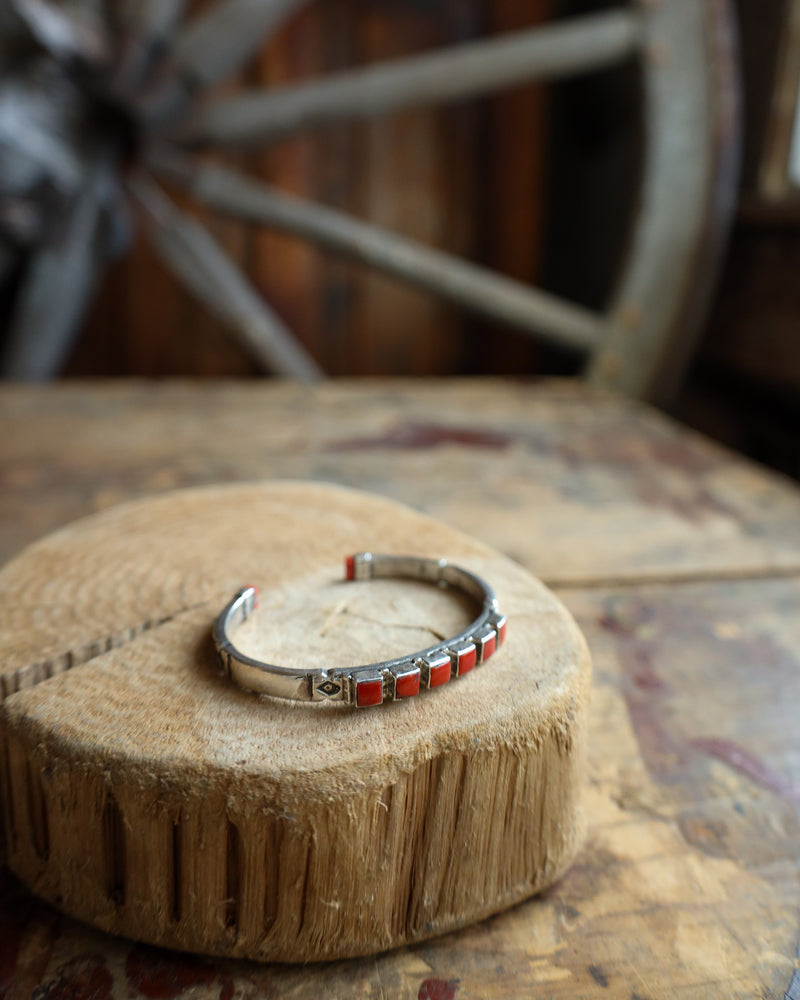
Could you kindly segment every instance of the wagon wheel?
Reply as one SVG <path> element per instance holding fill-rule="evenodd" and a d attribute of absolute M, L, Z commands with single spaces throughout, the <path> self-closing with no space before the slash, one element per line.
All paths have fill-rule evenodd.
<path fill-rule="evenodd" d="M 293 234 L 381 270 L 492 319 L 581 353 L 589 380 L 635 396 L 663 397 L 687 357 L 702 320 L 732 205 L 736 171 L 736 88 L 727 0 L 651 0 L 365 68 L 343 71 L 312 82 L 209 99 L 208 90 L 243 65 L 305 0 L 220 0 L 203 14 L 184 20 L 184 0 L 141 0 L 124 8 L 121 56 L 98 28 L 93 39 L 98 54 L 87 51 L 86 32 L 72 31 L 70 56 L 91 66 L 94 91 L 105 71 L 109 103 L 128 117 L 138 133 L 138 162 L 122 174 L 125 191 L 139 207 L 159 257 L 198 298 L 232 325 L 266 368 L 305 380 L 320 376 L 317 366 L 201 224 L 181 212 L 159 184 L 166 179 L 218 213 Z M 208 151 L 253 149 L 316 127 L 500 91 L 513 85 L 583 74 L 634 59 L 639 61 L 643 83 L 646 150 L 638 211 L 624 266 L 608 308 L 599 314 L 334 209 L 293 197 L 207 157 Z M 103 253 L 94 237 L 103 217 L 98 178 L 119 155 L 100 147 L 58 243 L 35 254 L 19 292 L 4 365 L 8 375 L 46 375 L 58 363 L 77 319 L 75 287 L 90 288 Z M 66 34 L 49 30 L 55 16 L 68 17 L 48 0 L 15 0 L 17 10 L 41 43 L 55 55 Z M 68 273 L 73 299 L 59 303 L 54 284 Z M 47 349 L 34 351 L 33 324 Z M 41 288 L 51 290 L 43 305 Z"/>

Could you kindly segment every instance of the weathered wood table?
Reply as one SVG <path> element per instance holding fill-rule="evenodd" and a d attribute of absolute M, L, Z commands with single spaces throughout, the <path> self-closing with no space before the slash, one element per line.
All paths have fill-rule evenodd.
<path fill-rule="evenodd" d="M 393 496 L 470 532 L 509 554 L 551 585 L 574 613 L 587 635 L 595 663 L 586 844 L 569 874 L 543 896 L 457 934 L 371 959 L 301 967 L 222 962 L 163 952 L 88 930 L 36 901 L 8 874 L 0 875 L 0 996 L 10 998 L 261 997 L 497 998 L 501 997 L 800 998 L 798 947 L 800 863 L 800 491 L 634 404 L 591 394 L 576 384 L 467 381 L 463 382 L 326 384 L 316 389 L 268 384 L 102 384 L 0 389 L 0 555 L 4 560 L 51 527 L 119 501 L 184 485 L 281 477 L 335 481 Z"/>

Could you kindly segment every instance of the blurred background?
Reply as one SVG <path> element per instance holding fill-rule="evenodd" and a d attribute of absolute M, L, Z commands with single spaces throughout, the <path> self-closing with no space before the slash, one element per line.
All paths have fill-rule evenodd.
<path fill-rule="evenodd" d="M 643 202 L 640 191 L 652 125 L 648 118 L 647 73 L 640 60 L 626 60 L 572 79 L 513 85 L 497 93 L 317 128 L 258 149 L 227 153 L 226 162 L 281 189 L 346 211 L 602 313 L 612 297 Z M 673 349 L 681 358 L 665 390 L 646 394 L 686 423 L 795 477 L 800 477 L 800 160 L 793 150 L 800 72 L 800 0 L 706 0 L 704 7 L 718 101 L 708 140 L 718 153 L 718 172 L 705 209 L 713 236 L 689 263 L 693 286 L 704 296 L 688 340 Z M 191 207 L 325 373 L 332 376 L 573 375 L 581 370 L 575 353 L 543 342 L 299 239 Z M 221 89 L 227 95 L 251 87 L 276 88 L 344 70 L 620 7 L 591 0 L 329 0 L 302 5 Z M 96 287 L 57 368 L 61 377 L 146 376 L 257 377 L 266 373 L 251 351 L 182 286 L 132 225 Z M 3 285 L 6 339 L 30 250 L 23 242 Z M 125 171 L 140 153 L 134 134 L 118 169 Z M 31 0 L 24 16 L 35 19 L 48 4 Z M 652 50 L 646 54 L 654 66 L 675 56 Z M 15 67 L 15 47 L 6 45 L 6 74 Z M 105 95 L 99 103 L 113 116 L 118 108 Z M 210 5 L 196 2 L 188 13 L 196 17 Z"/>

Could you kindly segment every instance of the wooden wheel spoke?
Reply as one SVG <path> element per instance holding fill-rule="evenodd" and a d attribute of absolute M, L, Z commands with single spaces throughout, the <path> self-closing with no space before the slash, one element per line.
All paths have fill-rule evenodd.
<path fill-rule="evenodd" d="M 269 370 L 304 381 L 316 380 L 321 374 L 319 368 L 206 229 L 195 220 L 183 214 L 147 176 L 139 174 L 129 179 L 129 190 L 145 215 L 155 250 L 164 263 L 190 292 L 220 317 L 231 324 L 254 356 Z"/>
<path fill-rule="evenodd" d="M 39 250 L 29 262 L 15 302 L 8 338 L 4 348 L 0 370 L 6 377 L 39 380 L 53 377 L 60 369 L 87 308 L 105 259 L 105 242 L 100 236 L 102 207 L 101 186 L 98 170 L 92 170 L 58 241 Z"/>
<path fill-rule="evenodd" d="M 510 324 L 521 330 L 582 351 L 593 349 L 607 333 L 607 324 L 602 318 L 584 309 L 473 264 L 332 209 L 289 196 L 228 169 L 211 165 L 178 164 L 162 159 L 154 162 L 206 204 L 226 214 L 300 236 L 328 249 L 347 255 L 496 320 Z"/>
<path fill-rule="evenodd" d="M 244 146 L 273 140 L 305 128 L 347 119 L 380 115 L 406 107 L 450 101 L 499 90 L 514 84 L 589 72 L 624 59 L 636 51 L 641 41 L 642 21 L 637 12 L 623 9 L 594 14 L 367 68 L 330 75 L 318 81 L 271 91 L 256 91 L 218 100 L 199 110 L 187 129 L 187 141 Z"/>
<path fill-rule="evenodd" d="M 305 4 L 306 0 L 222 0 L 207 12 L 193 19 L 178 36 L 171 54 L 175 69 L 167 85 L 145 99 L 140 112 L 149 119 L 161 119 L 173 116 L 182 111 L 193 93 L 212 86 L 240 68 L 259 50 L 274 31 L 278 28 L 297 10 Z"/>
<path fill-rule="evenodd" d="M 187 0 L 142 0 L 131 10 L 125 47 L 116 76 L 118 83 L 132 92 L 146 80 L 148 73 L 159 56 L 167 47 L 186 8 Z"/>
<path fill-rule="evenodd" d="M 14 0 L 12 5 L 39 43 L 57 59 L 62 60 L 78 59 L 91 64 L 105 62 L 109 57 L 111 49 L 110 40 L 101 18 L 90 5 L 52 3 L 48 0 Z"/>
<path fill-rule="evenodd" d="M 131 15 L 132 19 L 129 29 L 139 40 L 148 42 L 150 45 L 170 39 L 186 8 L 188 0 L 141 0 L 134 8 Z"/>
<path fill-rule="evenodd" d="M 0 291 L 2 291 L 3 286 L 8 279 L 13 274 L 16 262 L 16 254 L 8 242 L 4 239 L 0 239 Z"/>
<path fill-rule="evenodd" d="M 269 37 L 306 0 L 223 0 L 206 13 L 191 21 L 177 40 L 174 51 L 175 60 L 181 72 L 202 87 L 211 86 L 238 69 L 253 56 Z"/>

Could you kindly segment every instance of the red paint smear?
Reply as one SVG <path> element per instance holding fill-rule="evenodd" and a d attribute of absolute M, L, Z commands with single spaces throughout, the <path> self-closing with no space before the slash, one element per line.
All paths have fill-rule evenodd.
<path fill-rule="evenodd" d="M 666 686 L 663 681 L 653 669 L 648 667 L 644 667 L 633 674 L 633 683 L 638 689 L 655 693 L 662 693 L 666 690 Z"/>
<path fill-rule="evenodd" d="M 418 1000 L 454 1000 L 457 991 L 459 980 L 444 980 L 436 978 L 423 980 L 418 993 Z"/>
<path fill-rule="evenodd" d="M 674 778 L 689 761 L 691 755 L 684 744 L 669 732 L 662 722 L 661 714 L 653 708 L 652 700 L 648 695 L 632 692 L 626 695 L 626 702 L 642 756 L 650 772 L 660 779 L 669 780 Z"/>
<path fill-rule="evenodd" d="M 692 747 L 721 761 L 733 769 L 745 775 L 758 784 L 772 791 L 791 802 L 800 805 L 800 788 L 790 779 L 735 743 L 724 739 L 707 738 L 692 741 Z"/>
<path fill-rule="evenodd" d="M 44 997 L 50 1000 L 110 1000 L 113 986 L 113 978 L 101 958 L 92 956 L 85 959 L 75 959 L 63 968 L 59 979 L 45 987 Z"/>
<path fill-rule="evenodd" d="M 232 1000 L 234 993 L 234 985 L 233 980 L 227 979 L 224 980 L 220 994 L 219 1000 Z"/>
<path fill-rule="evenodd" d="M 145 996 L 157 1000 L 164 1000 L 175 997 L 191 987 L 212 984 L 217 978 L 217 971 L 201 961 L 187 959 L 154 949 L 136 948 L 130 952 L 126 964 L 126 973 L 130 985 Z"/>
<path fill-rule="evenodd" d="M 650 664 L 651 656 L 647 645 L 637 640 L 622 643 L 619 648 L 619 663 L 628 682 L 624 694 L 630 717 L 642 756 L 650 773 L 659 779 L 673 780 L 688 763 L 691 755 L 683 740 L 674 735 L 665 723 L 665 716 L 661 703 L 666 687 Z"/>
<path fill-rule="evenodd" d="M 378 449 L 412 450 L 417 449 L 423 450 L 449 444 L 488 449 L 500 449 L 508 447 L 511 443 L 511 438 L 506 434 L 469 428 L 422 423 L 403 423 L 383 434 L 372 437 L 355 438 L 331 444 L 331 451 L 352 451 Z"/>
<path fill-rule="evenodd" d="M 604 614 L 597 617 L 596 622 L 599 627 L 615 636 L 622 637 L 631 637 L 634 633 L 634 629 L 631 625 L 626 625 L 615 616 L 611 614 Z"/>

